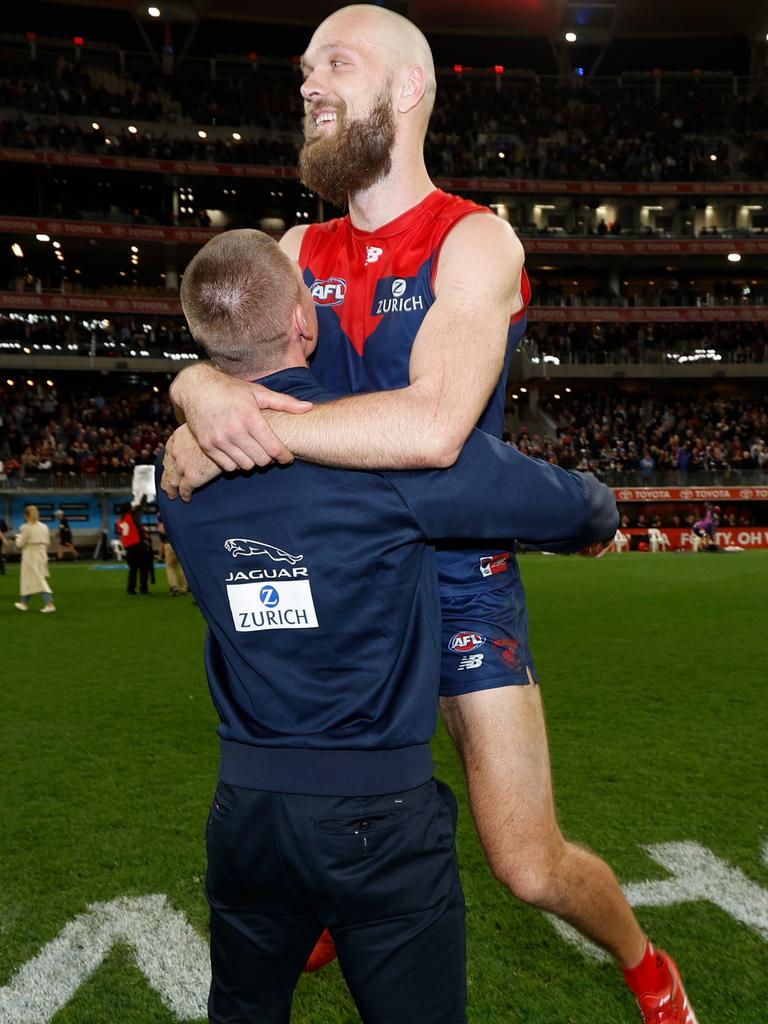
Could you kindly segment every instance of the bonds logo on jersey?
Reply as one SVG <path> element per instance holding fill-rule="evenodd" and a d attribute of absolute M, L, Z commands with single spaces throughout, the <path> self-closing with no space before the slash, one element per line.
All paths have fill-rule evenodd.
<path fill-rule="evenodd" d="M 335 306 L 343 304 L 346 294 L 347 285 L 345 280 L 341 278 L 332 277 L 322 280 L 318 280 L 313 283 L 310 288 L 310 292 L 316 305 L 323 306 Z"/>
<path fill-rule="evenodd" d="M 378 282 L 371 311 L 372 316 L 381 316 L 395 312 L 407 312 L 424 311 L 426 307 L 424 294 L 417 294 L 418 286 L 418 277 L 407 278 L 401 277 L 385 277 Z"/>

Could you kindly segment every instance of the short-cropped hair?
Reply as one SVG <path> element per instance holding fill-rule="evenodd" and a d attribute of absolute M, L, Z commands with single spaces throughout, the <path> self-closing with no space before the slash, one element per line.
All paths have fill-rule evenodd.
<path fill-rule="evenodd" d="M 180 291 L 183 310 L 192 336 L 216 365 L 226 372 L 238 376 L 253 376 L 278 368 L 286 349 L 293 311 L 300 297 L 295 265 L 274 240 L 262 232 L 252 229 L 240 229 L 225 232 L 213 237 L 195 255 L 185 270 Z"/>

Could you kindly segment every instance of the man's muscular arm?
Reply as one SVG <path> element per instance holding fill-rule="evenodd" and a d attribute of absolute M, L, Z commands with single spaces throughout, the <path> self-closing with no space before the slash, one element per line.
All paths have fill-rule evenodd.
<path fill-rule="evenodd" d="M 274 411 L 264 414 L 269 426 L 289 450 L 308 461 L 357 468 L 413 468 L 449 466 L 455 460 L 470 431 L 485 408 L 503 367 L 509 317 L 521 308 L 520 283 L 523 261 L 523 248 L 508 224 L 490 213 L 467 216 L 452 229 L 442 248 L 435 287 L 436 299 L 422 323 L 412 349 L 409 387 L 392 391 L 353 396 L 320 406 L 300 417 Z M 200 410 L 191 369 L 174 383 L 172 399 L 184 408 L 191 429 L 206 454 L 223 468 L 251 468 L 255 464 L 264 464 L 262 451 L 248 423 L 260 416 L 245 389 L 256 387 L 221 375 L 216 378 L 217 408 L 213 430 L 208 427 L 206 410 Z M 281 243 L 289 254 L 297 257 L 304 229 L 291 229 Z M 182 475 L 186 475 L 185 454 L 181 447 L 177 453 Z M 211 378 L 204 385 L 210 395 Z"/>
<path fill-rule="evenodd" d="M 487 404 L 503 368 L 510 315 L 520 309 L 520 280 L 523 262 L 523 248 L 507 223 L 491 214 L 469 216 L 455 226 L 444 243 L 435 284 L 436 300 L 423 320 L 412 349 L 407 388 L 353 396 L 315 407 L 305 418 L 267 413 L 268 421 L 282 441 L 298 456 L 312 462 L 370 469 L 437 468 L 452 465 Z"/>

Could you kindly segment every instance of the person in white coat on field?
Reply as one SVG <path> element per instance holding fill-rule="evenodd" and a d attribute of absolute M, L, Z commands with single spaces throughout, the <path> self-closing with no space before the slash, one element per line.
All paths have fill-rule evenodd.
<path fill-rule="evenodd" d="M 14 606 L 19 610 L 25 612 L 29 610 L 29 600 L 32 595 L 40 593 L 43 599 L 42 613 L 50 613 L 55 611 L 50 583 L 48 577 L 48 550 L 50 542 L 50 533 L 46 524 L 40 522 L 37 506 L 31 505 L 25 509 L 25 522 L 16 538 L 16 544 L 21 552 L 20 599 Z"/>

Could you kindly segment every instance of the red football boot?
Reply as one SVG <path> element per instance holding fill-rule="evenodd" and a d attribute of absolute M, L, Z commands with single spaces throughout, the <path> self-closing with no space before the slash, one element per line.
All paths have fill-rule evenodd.
<path fill-rule="evenodd" d="M 327 928 L 321 934 L 304 968 L 304 972 L 313 972 L 319 970 L 334 960 L 337 956 L 335 944 Z"/>
<path fill-rule="evenodd" d="M 626 980 L 635 993 L 644 1024 L 698 1024 L 696 1016 L 688 1001 L 681 976 L 676 964 L 668 954 L 661 950 L 657 950 L 649 943 L 642 963 L 634 971 L 625 971 Z M 655 980 L 650 988 L 651 979 Z"/>

